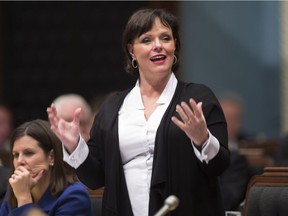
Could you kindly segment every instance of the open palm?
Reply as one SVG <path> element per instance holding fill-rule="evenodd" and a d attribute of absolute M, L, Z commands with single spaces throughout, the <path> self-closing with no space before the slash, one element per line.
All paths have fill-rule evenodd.
<path fill-rule="evenodd" d="M 57 113 L 55 106 L 52 104 L 47 110 L 48 116 L 51 126 L 52 131 L 56 134 L 69 153 L 73 152 L 76 148 L 79 140 L 80 135 L 79 120 L 80 115 L 81 111 L 81 108 L 76 109 L 74 113 L 74 116 L 73 121 L 70 122 L 66 121 L 58 116 Z"/>

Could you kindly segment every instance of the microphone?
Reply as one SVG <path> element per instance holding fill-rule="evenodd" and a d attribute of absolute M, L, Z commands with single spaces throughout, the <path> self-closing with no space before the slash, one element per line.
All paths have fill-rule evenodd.
<path fill-rule="evenodd" d="M 179 203 L 179 199 L 174 195 L 170 195 L 164 202 L 164 204 L 160 210 L 158 210 L 158 212 L 153 216 L 163 216 L 167 214 L 169 212 L 176 209 L 177 208 Z"/>

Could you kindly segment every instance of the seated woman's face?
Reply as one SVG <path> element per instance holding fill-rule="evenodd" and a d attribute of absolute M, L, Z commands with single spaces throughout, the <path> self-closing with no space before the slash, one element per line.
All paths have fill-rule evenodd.
<path fill-rule="evenodd" d="M 21 166 L 25 167 L 30 173 L 32 177 L 36 176 L 40 171 L 44 170 L 44 173 L 48 171 L 49 170 L 49 166 L 54 164 L 54 161 L 53 154 L 50 152 L 48 156 L 45 155 L 45 153 L 42 148 L 38 145 L 38 141 L 29 136 L 25 136 L 16 140 L 13 147 L 12 151 L 13 157 L 13 163 L 15 170 Z"/>

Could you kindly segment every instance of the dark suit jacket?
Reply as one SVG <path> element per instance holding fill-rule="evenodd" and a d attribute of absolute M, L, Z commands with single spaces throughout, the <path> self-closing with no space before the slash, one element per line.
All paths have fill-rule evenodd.
<path fill-rule="evenodd" d="M 66 188 L 62 194 L 57 197 L 52 196 L 48 188 L 39 201 L 36 207 L 38 207 L 42 210 L 49 216 L 94 216 L 92 206 L 89 195 L 85 186 L 81 182 L 77 182 L 74 184 L 70 185 Z M 24 205 L 18 208 L 11 209 L 10 205 L 9 205 L 4 201 L 1 207 L 0 212 L 0 216 L 4 216 L 23 215 L 32 208 L 36 206 L 32 204 L 32 203 Z"/>
<path fill-rule="evenodd" d="M 278 148 L 276 152 L 275 159 L 275 166 L 288 166 L 288 134 L 284 134 L 279 140 L 279 144 Z"/>
<path fill-rule="evenodd" d="M 227 127 L 223 112 L 216 98 L 210 89 L 203 85 L 195 84 L 187 84 L 179 81 L 173 98 L 162 119 L 156 134 L 154 158 L 150 192 L 149 211 L 150 216 L 154 215 L 161 207 L 165 199 L 172 194 L 177 196 L 180 201 L 180 206 L 170 214 L 180 216 L 186 215 L 201 216 L 223 216 L 224 212 L 218 182 L 218 176 L 228 167 L 230 155 L 227 145 Z M 93 190 L 104 185 L 105 189 L 103 199 L 103 215 L 108 216 L 116 215 L 123 216 L 133 216 L 126 185 L 125 178 L 120 155 L 118 135 L 118 112 L 125 97 L 131 89 L 123 92 L 117 93 L 105 102 L 97 115 L 90 133 L 92 139 L 88 142 L 89 150 L 89 154 L 86 160 L 77 170 L 78 178 Z M 202 101 L 204 113 L 209 130 L 220 141 L 220 149 L 216 157 L 207 164 L 199 161 L 194 152 L 190 139 L 170 120 L 173 115 L 179 117 L 175 110 L 177 105 L 182 101 L 187 101 L 193 97 L 197 102 Z"/>
<path fill-rule="evenodd" d="M 229 168 L 222 174 L 220 178 L 220 182 L 223 198 L 224 207 L 225 211 L 240 211 L 240 205 L 244 200 L 247 187 L 249 181 L 252 174 L 249 165 L 245 156 L 241 155 L 237 152 L 235 151 L 231 151 L 231 162 Z"/>
<path fill-rule="evenodd" d="M 0 206 L 1 204 L 6 192 L 8 184 L 8 179 L 9 169 L 5 167 L 1 166 L 0 167 Z"/>

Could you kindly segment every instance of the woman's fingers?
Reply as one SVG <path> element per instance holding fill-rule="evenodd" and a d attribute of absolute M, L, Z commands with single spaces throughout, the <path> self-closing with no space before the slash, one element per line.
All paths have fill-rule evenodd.
<path fill-rule="evenodd" d="M 82 109 L 81 107 L 80 107 L 76 109 L 74 113 L 73 122 L 74 124 L 79 126 L 80 116 Z"/>
<path fill-rule="evenodd" d="M 51 125 L 51 129 L 61 141 L 63 145 L 65 145 L 66 150 L 70 153 L 74 151 L 76 149 L 78 141 L 79 141 L 80 133 L 79 120 L 80 122 L 81 107 L 77 108 L 74 113 L 73 120 L 70 122 L 65 120 L 57 115 L 56 109 L 54 104 L 51 105 L 51 106 L 47 108 L 48 117 Z"/>
<path fill-rule="evenodd" d="M 202 108 L 202 102 L 196 103 L 194 99 L 191 98 L 189 101 L 192 108 L 194 114 L 196 118 L 201 118 L 203 117 L 202 113 L 203 115 Z"/>
<path fill-rule="evenodd" d="M 190 124 L 192 120 L 193 122 L 194 120 L 194 115 L 193 110 L 189 107 L 187 103 L 183 102 L 181 104 L 182 108 L 184 111 L 186 116 L 184 117 L 188 120 L 185 121 L 184 119 L 185 123 Z"/>
<path fill-rule="evenodd" d="M 202 106 L 202 102 L 196 103 L 194 99 L 190 98 L 192 99 L 189 99 L 189 104 L 185 103 L 186 102 L 181 102 L 181 104 L 176 106 L 176 112 L 180 115 L 180 119 L 174 116 L 171 119 L 178 127 L 186 133 L 186 134 L 195 144 L 200 145 L 206 140 L 208 136 L 207 127 L 204 115 L 203 116 Z"/>
<path fill-rule="evenodd" d="M 48 118 L 50 122 L 51 126 L 51 128 L 54 132 L 58 127 L 59 121 L 59 118 L 57 114 L 56 108 L 54 104 L 51 105 L 51 106 L 47 108 Z"/>
<path fill-rule="evenodd" d="M 194 122 L 195 121 L 195 117 L 198 117 L 202 115 L 202 113 L 197 106 L 196 102 L 192 99 L 189 100 L 191 107 L 185 102 L 181 102 L 181 105 L 177 105 L 176 108 L 177 113 L 178 113 L 181 118 L 183 122 L 183 123 L 188 125 Z M 200 108 L 201 110 L 201 107 Z"/>

